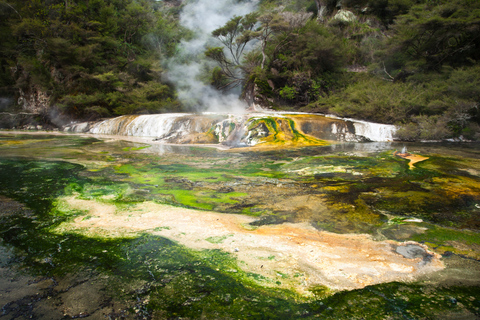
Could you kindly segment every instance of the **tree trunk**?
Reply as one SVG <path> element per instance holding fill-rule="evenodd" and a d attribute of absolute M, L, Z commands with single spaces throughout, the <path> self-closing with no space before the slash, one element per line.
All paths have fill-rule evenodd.
<path fill-rule="evenodd" d="M 266 45 L 266 40 L 262 45 L 262 56 L 261 69 L 263 70 L 265 65 L 266 59 L 266 55 L 265 51 Z"/>
<path fill-rule="evenodd" d="M 315 0 L 315 1 L 317 8 L 318 13 L 317 18 L 318 20 L 323 22 L 326 14 L 327 5 L 326 0 Z"/>

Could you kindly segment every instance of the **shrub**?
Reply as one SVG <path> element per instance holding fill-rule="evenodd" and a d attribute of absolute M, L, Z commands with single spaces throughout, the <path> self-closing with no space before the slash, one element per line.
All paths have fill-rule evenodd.
<path fill-rule="evenodd" d="M 296 98 L 297 92 L 295 88 L 287 86 L 286 86 L 281 89 L 280 89 L 279 93 L 282 98 L 289 100 L 293 100 Z"/>

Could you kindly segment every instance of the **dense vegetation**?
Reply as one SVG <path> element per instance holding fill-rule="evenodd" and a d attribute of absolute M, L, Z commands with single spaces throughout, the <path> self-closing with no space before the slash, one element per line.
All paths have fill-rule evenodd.
<path fill-rule="evenodd" d="M 35 0 L 23 1 L 0 1 L 1 16 L 0 81 L 3 95 L 31 97 L 44 93 L 49 99 L 50 104 L 58 108 L 60 112 L 79 118 L 105 116 L 143 112 L 158 112 L 174 110 L 179 107 L 173 87 L 161 81 L 162 68 L 160 64 L 161 60 L 175 52 L 176 43 L 188 32 L 178 26 L 175 15 L 175 6 L 158 5 L 155 1 L 112 0 L 108 1 L 93 0 L 45 1 Z"/>
<path fill-rule="evenodd" d="M 234 86 L 243 87 L 243 98 L 274 109 L 284 109 L 328 113 L 403 126 L 398 134 L 401 139 L 441 139 L 462 136 L 467 139 L 479 139 L 480 123 L 480 2 L 472 0 L 330 0 L 261 0 L 257 11 L 246 16 L 236 17 L 212 33 L 219 41 L 216 46 L 205 48 L 205 58 L 218 66 L 212 66 L 205 60 L 203 81 L 225 91 Z M 50 104 L 64 113 L 80 118 L 91 118 L 134 113 L 149 113 L 187 110 L 176 97 L 175 87 L 162 79 L 168 57 L 179 55 L 177 44 L 192 34 L 180 26 L 178 16 L 182 6 L 192 1 L 116 0 L 66 0 L 30 1 L 10 0 L 0 2 L 0 30 L 2 41 L 0 52 L 0 95 L 17 98 L 22 94 L 41 91 L 48 95 Z"/>

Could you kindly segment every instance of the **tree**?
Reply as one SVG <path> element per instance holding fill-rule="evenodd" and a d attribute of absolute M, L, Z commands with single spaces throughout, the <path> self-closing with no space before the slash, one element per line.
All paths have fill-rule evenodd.
<path fill-rule="evenodd" d="M 342 41 L 328 32 L 327 27 L 314 21 L 309 21 L 307 24 L 289 36 L 289 40 L 283 45 L 281 50 L 276 51 L 272 54 L 272 58 L 266 69 L 269 84 L 273 91 L 270 97 L 275 99 L 280 97 L 284 100 L 279 103 L 285 102 L 288 104 L 305 105 L 323 95 L 330 93 L 336 85 L 337 72 L 342 64 L 344 55 L 342 49 Z M 281 39 L 276 39 L 275 43 Z"/>
<path fill-rule="evenodd" d="M 327 15 L 330 14 L 335 7 L 339 1 L 335 0 L 315 0 L 315 2 L 317 9 L 317 20 L 321 22 L 324 22 Z"/>
<path fill-rule="evenodd" d="M 224 47 L 217 47 L 209 48 L 206 52 L 206 56 L 216 61 L 220 66 L 225 77 L 229 79 L 223 88 L 236 86 L 244 82 L 246 74 L 251 73 L 254 65 L 244 60 L 245 56 L 245 50 L 251 43 L 256 43 L 262 57 L 259 63 L 260 69 L 264 69 L 268 58 L 267 47 L 274 36 L 281 36 L 274 51 L 278 51 L 288 40 L 292 33 L 304 24 L 310 18 L 311 14 L 304 11 L 298 13 L 284 12 L 277 10 L 273 10 L 262 14 L 256 13 L 252 13 L 242 17 L 234 17 L 224 26 L 213 31 L 212 35 L 221 41 Z M 248 59 L 249 62 L 255 59 Z M 227 52 L 225 55 L 225 48 Z"/>
<path fill-rule="evenodd" d="M 223 77 L 228 79 L 226 84 L 222 84 L 220 88 L 234 87 L 240 84 L 243 80 L 243 75 L 241 74 L 247 71 L 243 68 L 242 59 L 246 46 L 253 38 L 253 33 L 252 31 L 257 23 L 258 15 L 257 13 L 253 13 L 240 17 L 234 17 L 229 21 L 224 26 L 213 31 L 212 35 L 218 39 L 225 47 L 217 47 L 208 48 L 205 54 L 207 57 L 212 59 L 218 63 L 223 73 Z M 228 55 L 225 55 L 224 48 L 226 49 Z"/>
<path fill-rule="evenodd" d="M 324 18 L 326 14 L 327 2 L 327 0 L 315 0 L 315 3 L 317 7 L 317 17 L 319 21 L 324 21 Z"/>
<path fill-rule="evenodd" d="M 34 101 L 31 105 L 38 104 L 35 97 L 48 97 L 48 107 L 57 107 L 70 116 L 81 118 L 93 118 L 125 113 L 144 113 L 178 110 L 179 105 L 172 87 L 160 81 L 162 69 L 160 63 L 164 55 L 171 53 L 183 34 L 182 28 L 178 27 L 178 21 L 165 5 L 153 0 L 28 0 L 9 0 L 8 3 L 0 0 L 0 16 L 8 19 L 0 19 L 0 35 L 8 34 L 0 49 L 0 90 L 14 92 L 25 101 Z M 23 103 L 22 107 L 30 107 Z"/>
<path fill-rule="evenodd" d="M 402 69 L 407 72 L 416 72 L 420 70 L 432 70 L 439 71 L 443 65 L 459 66 L 471 64 L 480 60 L 480 21 L 479 17 L 480 3 L 464 0 L 460 0 L 435 6 L 425 4 L 412 7 L 409 13 L 398 17 L 396 24 L 392 27 L 394 34 L 390 41 L 386 59 L 392 69 Z"/>

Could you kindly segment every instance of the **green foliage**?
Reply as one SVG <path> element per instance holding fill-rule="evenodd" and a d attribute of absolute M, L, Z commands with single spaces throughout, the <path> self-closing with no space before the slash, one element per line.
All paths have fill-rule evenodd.
<path fill-rule="evenodd" d="M 277 103 L 304 105 L 333 89 L 332 85 L 337 77 L 339 68 L 342 64 L 342 47 L 341 42 L 328 32 L 328 29 L 314 21 L 310 21 L 289 34 L 279 34 L 271 40 L 267 50 L 268 54 L 271 58 L 266 68 L 264 78 L 273 92 L 270 96 L 277 100 Z"/>
<path fill-rule="evenodd" d="M 246 79 L 250 79 L 244 88 L 251 88 L 255 78 L 256 68 L 265 69 L 268 63 L 272 61 L 278 53 L 278 49 L 282 47 L 283 43 L 287 43 L 304 24 L 305 24 L 312 14 L 302 11 L 295 13 L 281 10 L 281 8 L 275 8 L 270 5 L 264 4 L 263 9 L 259 12 L 254 12 L 241 17 L 235 16 L 223 26 L 213 31 L 212 35 L 218 39 L 225 47 L 208 48 L 206 52 L 207 57 L 216 61 L 222 70 L 224 78 L 230 79 L 226 86 L 236 86 L 240 84 L 245 84 Z M 246 47 L 256 42 L 256 47 L 248 54 L 244 53 Z"/>
<path fill-rule="evenodd" d="M 283 48 L 282 56 L 287 56 L 285 67 L 289 69 L 298 70 L 309 72 L 314 76 L 327 72 L 335 71 L 342 64 L 341 51 L 339 50 L 340 42 L 327 31 L 324 27 L 313 21 L 311 21 L 305 25 L 293 39 L 289 45 Z"/>
<path fill-rule="evenodd" d="M 175 97 L 175 91 L 169 86 L 159 82 L 163 71 L 159 64 L 163 58 L 174 53 L 175 46 L 186 33 L 178 24 L 177 19 L 168 7 L 151 0 L 134 1 L 130 0 L 118 0 L 100 1 L 96 0 L 58 1 L 45 2 L 37 0 L 32 1 L 9 1 L 10 10 L 6 11 L 1 25 L 6 27 L 0 30 L 2 34 L 9 32 L 16 38 L 0 51 L 0 59 L 1 63 L 0 78 L 14 89 L 21 89 L 26 93 L 41 89 L 51 97 L 51 103 L 60 107 L 62 111 L 80 118 L 87 118 L 134 112 L 150 112 L 173 111 L 181 108 Z M 6 68 L 14 64 L 16 69 L 13 74 Z"/>
<path fill-rule="evenodd" d="M 418 70 L 440 70 L 443 65 L 449 65 L 457 67 L 471 64 L 480 59 L 480 54 L 478 48 L 480 44 L 480 21 L 479 17 L 480 11 L 480 2 L 472 3 L 466 0 L 457 0 L 438 5 L 428 3 L 411 7 L 408 13 L 398 17 L 393 28 L 394 33 L 390 41 L 386 59 L 390 68 L 396 70 L 404 69 L 410 72 Z"/>
<path fill-rule="evenodd" d="M 437 140 L 462 135 L 469 139 L 476 139 L 480 117 L 478 108 L 480 79 L 478 75 L 480 66 L 458 69 L 444 68 L 442 73 L 422 74 L 408 77 L 405 82 L 393 82 L 380 79 L 373 75 L 358 75 L 355 82 L 351 83 L 344 91 L 323 99 L 317 101 L 328 106 L 330 112 L 345 116 L 401 125 L 401 129 L 397 132 L 398 138 L 406 140 Z"/>
<path fill-rule="evenodd" d="M 223 46 L 207 48 L 205 57 L 218 63 L 214 66 L 205 62 L 202 81 L 218 88 L 242 85 L 244 97 L 253 97 L 256 102 L 272 108 L 323 112 L 379 122 L 395 123 L 402 126 L 398 136 L 404 139 L 438 139 L 462 136 L 469 139 L 480 139 L 480 65 L 480 2 L 471 0 L 343 0 L 340 7 L 356 17 L 348 21 L 333 18 L 339 8 L 337 1 L 293 0 L 266 0 L 259 3 L 258 11 L 239 17 L 235 17 L 212 33 Z M 65 113 L 81 118 L 94 118 L 129 113 L 148 113 L 186 110 L 177 101 L 174 88 L 161 81 L 165 59 L 178 53 L 177 44 L 194 32 L 181 27 L 178 20 L 179 6 L 172 5 L 172 1 L 134 0 L 70 0 L 28 1 L 12 0 L 0 3 L 0 94 L 14 99 L 19 90 L 26 94 L 42 91 L 51 97 L 51 102 Z M 317 3 L 327 7 L 322 21 L 312 18 L 312 13 L 317 14 Z"/>
<path fill-rule="evenodd" d="M 290 100 L 294 100 L 297 94 L 297 92 L 295 88 L 286 86 L 281 89 L 280 89 L 279 93 L 282 98 Z"/>
<path fill-rule="evenodd" d="M 289 29 L 287 20 L 284 16 L 280 15 L 277 10 L 269 10 L 262 14 L 255 12 L 239 17 L 235 16 L 231 19 L 223 26 L 213 31 L 212 35 L 222 43 L 225 47 L 220 47 L 208 48 L 206 52 L 207 57 L 217 62 L 222 71 L 224 79 L 228 79 L 227 84 L 220 88 L 239 86 L 244 83 L 248 73 L 253 71 L 258 64 L 254 58 L 250 55 L 248 60 L 244 60 L 244 53 L 245 49 L 252 41 L 260 41 L 260 51 L 262 55 L 262 59 L 259 65 L 263 70 L 267 57 L 266 48 L 274 33 Z M 226 55 L 224 51 L 228 52 Z"/>
<path fill-rule="evenodd" d="M 452 131 L 448 127 L 448 120 L 444 117 L 436 115 L 434 116 L 429 116 L 423 115 L 413 117 L 411 122 L 401 127 L 397 133 L 397 137 L 403 140 L 437 140 L 452 137 Z"/>
<path fill-rule="evenodd" d="M 370 120 L 382 119 L 381 122 L 394 123 L 403 119 L 407 116 L 414 113 L 422 107 L 422 88 L 413 84 L 397 83 L 393 84 L 375 77 L 364 75 L 366 76 L 359 76 L 356 83 L 346 88 L 342 93 L 328 99 L 326 102 L 332 105 L 332 111 L 336 113 L 351 117 L 362 118 Z"/>
<path fill-rule="evenodd" d="M 413 0 L 372 0 L 368 2 L 368 10 L 374 15 L 380 19 L 385 26 L 392 24 L 397 16 L 403 14 L 407 13 L 411 6 L 417 3 Z"/>
<path fill-rule="evenodd" d="M 265 75 L 259 74 L 257 74 L 254 78 L 254 82 L 257 87 L 257 92 L 267 97 L 269 97 L 273 96 L 273 91 L 270 85 L 266 79 Z"/>

